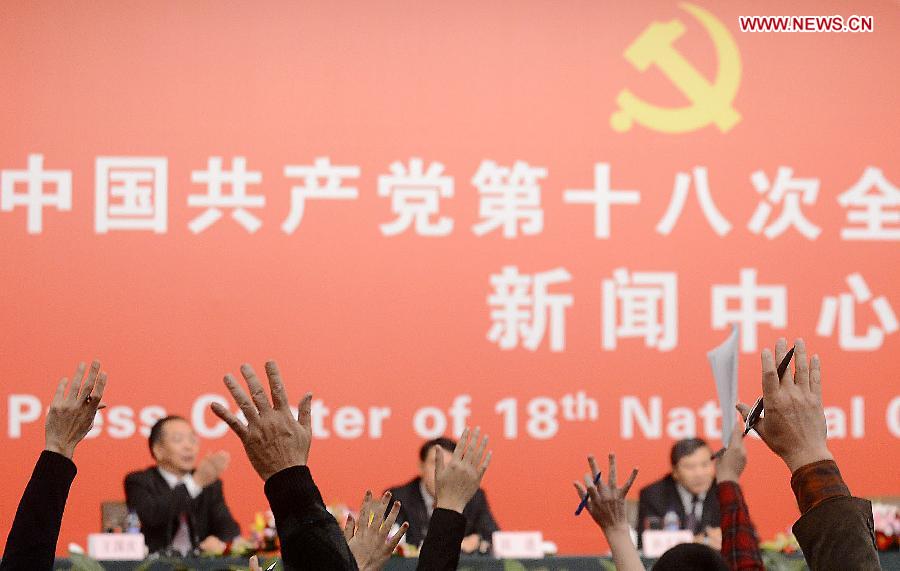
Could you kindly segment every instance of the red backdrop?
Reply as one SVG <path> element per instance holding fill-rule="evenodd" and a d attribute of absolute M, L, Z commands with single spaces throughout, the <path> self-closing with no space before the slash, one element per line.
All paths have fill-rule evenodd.
<path fill-rule="evenodd" d="M 11 182 L 0 218 L 0 376 L 4 487 L 0 493 L 0 534 L 4 536 L 43 440 L 42 416 L 57 380 L 82 360 L 101 358 L 110 378 L 103 421 L 75 455 L 79 470 L 62 525 L 60 548 L 99 529 L 99 502 L 121 498 L 124 473 L 150 464 L 144 428 L 160 410 L 189 416 L 201 395 L 226 395 L 220 377 L 243 363 L 278 359 L 293 400 L 310 388 L 330 411 L 311 453 L 311 467 L 327 501 L 356 503 L 366 487 L 380 489 L 403 481 L 417 470 L 415 415 L 429 405 L 446 413 L 457 396 L 471 396 L 469 421 L 493 435 L 494 461 L 484 483 L 498 521 L 505 530 L 540 529 L 567 554 L 606 549 L 596 527 L 571 513 L 577 502 L 570 482 L 586 470 L 585 453 L 617 452 L 623 466 L 640 465 L 638 488 L 664 474 L 672 439 L 692 430 L 718 443 L 697 412 L 716 395 L 705 353 L 727 334 L 713 326 L 713 287 L 738 284 L 742 268 L 756 269 L 758 284 L 784 286 L 786 323 L 756 325 L 760 348 L 782 335 L 803 337 L 822 358 L 825 405 L 833 407 L 830 445 L 855 495 L 896 494 L 900 410 L 897 353 L 900 338 L 884 304 L 900 312 L 898 238 L 842 239 L 852 207 L 837 200 L 868 174 L 882 171 L 884 212 L 897 212 L 898 38 L 900 18 L 895 4 L 869 1 L 852 9 L 875 20 L 871 33 L 741 33 L 737 16 L 784 14 L 780 2 L 703 4 L 725 34 L 676 3 L 528 2 L 31 3 L 7 1 L 2 7 L 0 180 Z M 618 338 L 615 348 L 604 348 L 602 284 L 617 270 L 673 273 L 677 281 L 677 341 L 666 351 L 642 338 Z M 98 191 L 99 157 L 158 157 L 166 164 L 166 231 L 112 229 L 98 234 Z M 522 343 L 509 350 L 490 340 L 492 276 L 508 265 L 528 276 L 564 267 L 571 279 L 549 286 L 551 296 L 571 295 L 563 322 L 548 314 L 547 333 L 533 351 Z M 390 236 L 380 229 L 397 217 L 377 181 L 411 156 L 441 162 L 454 187 L 429 220 L 452 219 L 448 235 L 424 237 L 412 227 Z M 541 231 L 512 222 L 517 236 L 505 238 L 501 229 L 475 234 L 485 190 L 472 180 L 484 160 L 539 167 Z M 188 196 L 208 191 L 190 176 L 220 155 L 227 170 L 237 156 L 262 177 L 246 193 L 266 197 L 263 208 L 246 208 L 262 225 L 251 233 L 222 208 L 223 218 L 196 234 L 188 226 L 204 209 L 188 205 Z M 755 440 L 745 478 L 749 506 L 764 538 L 788 527 L 797 516 L 784 465 Z M 290 234 L 282 230 L 298 180 L 284 175 L 287 165 L 311 165 L 318 156 L 359 169 L 356 200 L 308 200 L 301 224 Z M 243 528 L 266 506 L 261 484 L 231 433 L 203 439 L 203 450 L 229 449 L 234 459 L 224 478 L 227 499 Z M 40 232 L 28 233 L 26 183 L 15 183 L 31 155 L 43 155 L 43 169 L 71 173 L 71 208 L 40 207 Z M 595 238 L 593 205 L 566 202 L 566 190 L 594 188 L 594 164 L 609 164 L 612 188 L 638 191 L 640 203 L 611 206 L 609 238 Z M 704 215 L 693 183 L 679 220 L 667 235 L 657 231 L 675 191 L 676 174 L 706 167 L 710 197 L 731 229 L 719 236 Z M 684 28 L 671 50 L 651 46 L 649 67 L 641 72 L 623 54 L 654 23 L 677 22 Z M 625 88 L 649 105 L 686 111 L 662 122 L 639 115 L 628 132 L 616 132 L 609 121 Z M 791 225 L 771 238 L 748 227 L 761 202 L 772 207 L 764 227 L 771 227 L 792 201 L 821 233 L 813 240 Z M 856 318 L 842 310 L 817 334 L 823 306 L 851 291 L 845 278 L 858 272 L 872 293 L 850 299 Z M 355 428 L 355 412 L 343 412 L 338 434 L 334 415 L 344 406 L 391 408 L 380 435 Z M 749 347 L 740 360 L 740 397 L 751 402 L 759 392 L 757 351 Z M 652 397 L 660 398 L 660 434 L 648 433 L 622 413 L 630 401 L 650 411 Z M 598 404 L 598 417 L 565 419 L 563 397 L 582 391 Z M 757 192 L 750 175 L 760 170 L 773 183 L 780 166 L 794 169 L 784 195 Z M 807 2 L 791 6 L 789 14 L 852 15 L 844 3 Z M 556 425 L 529 421 L 529 402 L 541 396 L 557 403 Z M 740 114 L 723 131 L 710 118 L 714 106 Z M 846 321 L 858 337 L 879 328 L 866 349 L 852 351 Z M 696 110 L 703 120 L 683 133 L 663 132 Z M 516 399 L 515 435 L 509 418 L 494 407 L 508 397 Z M 564 347 L 551 347 L 551 325 L 565 329 Z M 217 420 L 207 412 L 194 423 L 214 429 Z M 688 67 L 675 68 L 665 54 L 679 53 Z M 708 85 L 689 82 L 694 69 Z"/>

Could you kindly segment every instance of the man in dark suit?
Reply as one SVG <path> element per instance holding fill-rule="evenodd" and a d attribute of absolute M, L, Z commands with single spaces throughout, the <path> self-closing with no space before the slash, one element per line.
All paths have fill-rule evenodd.
<path fill-rule="evenodd" d="M 240 535 L 240 530 L 224 501 L 222 482 L 219 477 L 226 467 L 229 459 L 227 452 L 216 452 L 197 463 L 199 444 L 191 426 L 183 417 L 169 416 L 159 420 L 152 428 L 149 438 L 150 451 L 158 464 L 145 470 L 128 474 L 125 479 L 126 500 L 129 510 L 134 510 L 139 517 L 147 546 L 151 552 L 170 550 L 186 555 L 198 548 L 202 551 L 221 552 L 227 543 Z"/>
<path fill-rule="evenodd" d="M 398 521 L 409 521 L 409 529 L 406 535 L 406 542 L 413 545 L 419 545 L 427 535 L 430 519 L 434 510 L 435 486 L 435 466 L 437 454 L 442 454 L 446 464 L 451 458 L 457 443 L 448 438 L 439 438 L 426 442 L 419 450 L 420 466 L 420 475 L 404 485 L 390 489 L 393 500 L 402 503 Z M 500 530 L 490 511 L 485 492 L 480 487 L 472 498 L 465 506 L 462 513 L 466 520 L 465 536 L 460 547 L 463 552 L 468 553 L 479 551 L 486 551 L 493 532 Z"/>
<path fill-rule="evenodd" d="M 697 542 L 707 544 L 717 550 L 721 548 L 720 515 L 715 480 L 715 466 L 711 458 L 712 451 L 704 440 L 697 438 L 676 441 L 671 450 L 670 457 L 672 473 L 640 490 L 637 528 L 638 542 L 642 544 L 641 534 L 647 529 L 673 528 L 691 530 Z"/>

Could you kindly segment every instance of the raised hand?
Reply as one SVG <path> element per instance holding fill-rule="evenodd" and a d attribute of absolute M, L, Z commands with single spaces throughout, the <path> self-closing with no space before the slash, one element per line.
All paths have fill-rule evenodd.
<path fill-rule="evenodd" d="M 241 372 L 247 384 L 251 397 L 247 396 L 231 374 L 224 376 L 225 384 L 235 401 L 243 412 L 247 420 L 246 425 L 219 403 L 211 403 L 211 408 L 239 437 L 254 468 L 264 481 L 281 470 L 294 466 L 306 465 L 312 438 L 311 421 L 310 417 L 312 394 L 308 392 L 301 401 L 297 419 L 293 418 L 284 386 L 276 363 L 270 360 L 265 366 L 272 399 L 271 403 L 250 364 L 241 365 Z"/>
<path fill-rule="evenodd" d="M 594 484 L 594 480 L 600 473 L 593 455 L 588 456 L 588 462 L 592 473 L 584 476 L 584 485 L 576 481 L 574 484 L 581 500 L 588 496 L 587 508 L 595 522 L 605 531 L 611 529 L 628 528 L 625 506 L 625 498 L 637 475 L 638 469 L 634 468 L 628 479 L 622 487 L 617 486 L 617 468 L 615 454 L 609 454 L 609 480 L 608 484 L 600 480 L 598 486 Z"/>
<path fill-rule="evenodd" d="M 625 498 L 636 478 L 639 469 L 634 468 L 625 484 L 619 488 L 617 481 L 617 467 L 615 454 L 610 453 L 609 458 L 609 479 L 607 484 L 599 477 L 600 473 L 593 455 L 587 457 L 591 473 L 584 476 L 584 485 L 575 480 L 574 484 L 579 496 L 583 500 L 587 497 L 587 509 L 605 536 L 610 546 L 616 568 L 622 571 L 642 571 L 644 568 L 636 548 L 631 539 L 630 528 L 627 520 Z M 598 485 L 593 484 L 596 479 Z"/>
<path fill-rule="evenodd" d="M 755 429 L 769 448 L 782 458 L 792 472 L 804 465 L 818 461 L 833 458 L 826 445 L 826 423 L 822 402 L 821 374 L 819 356 L 815 355 L 809 361 L 804 341 L 797 338 L 794 347 L 794 373 L 788 368 L 782 378 L 778 378 L 776 365 L 787 353 L 787 342 L 782 338 L 777 341 L 774 358 L 770 349 L 764 349 L 761 356 L 762 366 L 762 384 L 764 404 L 764 417 L 756 424 Z M 737 407 L 745 420 L 750 408 L 741 402 Z"/>
<path fill-rule="evenodd" d="M 72 458 L 76 446 L 85 436 L 90 431 L 107 382 L 107 374 L 101 371 L 101 363 L 94 359 L 85 379 L 85 364 L 80 362 L 71 381 L 63 377 L 59 382 L 47 415 L 45 427 L 45 449 Z"/>
<path fill-rule="evenodd" d="M 480 439 L 480 427 L 473 432 L 466 428 L 455 449 L 449 462 L 445 464 L 443 454 L 436 454 L 435 477 L 435 488 L 436 494 L 435 507 L 453 510 L 462 513 L 465 506 L 478 490 L 482 479 L 490 463 L 492 453 L 488 450 L 485 456 L 488 439 L 486 435 Z"/>
<path fill-rule="evenodd" d="M 394 503 L 389 513 L 384 516 L 391 499 L 391 493 L 386 491 L 380 500 L 373 500 L 372 491 L 367 491 L 360 509 L 358 523 L 350 515 L 344 530 L 344 534 L 356 562 L 361 571 L 379 571 L 387 561 L 409 527 L 408 523 L 404 522 L 394 534 L 389 537 L 390 531 L 395 523 L 401 506 L 399 501 Z"/>

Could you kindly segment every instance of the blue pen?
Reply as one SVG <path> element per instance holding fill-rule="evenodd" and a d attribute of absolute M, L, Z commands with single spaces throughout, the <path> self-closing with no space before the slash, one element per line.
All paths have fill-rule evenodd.
<path fill-rule="evenodd" d="M 582 511 L 584 510 L 587 505 L 589 495 L 586 493 L 584 498 L 581 501 L 576 511 L 575 512 L 575 516 L 579 516 Z M 593 482 L 595 486 L 600 482 L 602 474 L 599 472 L 595 477 Z"/>

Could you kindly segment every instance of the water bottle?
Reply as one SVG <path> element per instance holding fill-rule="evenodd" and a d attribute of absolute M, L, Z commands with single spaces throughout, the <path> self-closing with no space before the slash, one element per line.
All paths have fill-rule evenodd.
<path fill-rule="evenodd" d="M 662 530 L 662 517 L 650 515 L 645 517 L 644 524 L 644 530 Z"/>
<path fill-rule="evenodd" d="M 125 518 L 124 523 L 125 533 L 141 533 L 141 525 L 140 520 L 137 514 L 134 510 L 130 510 Z"/>
<path fill-rule="evenodd" d="M 663 522 L 663 526 L 664 530 L 671 531 L 677 531 L 680 527 L 680 521 L 678 516 L 676 512 L 670 510 L 665 514 Z"/>

